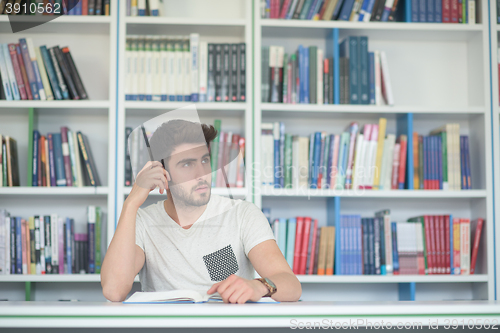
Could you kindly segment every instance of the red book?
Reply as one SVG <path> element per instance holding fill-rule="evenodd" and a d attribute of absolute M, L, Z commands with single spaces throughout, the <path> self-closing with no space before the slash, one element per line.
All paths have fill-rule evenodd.
<path fill-rule="evenodd" d="M 280 0 L 271 0 L 271 7 L 270 18 L 274 19 L 278 18 L 279 14 L 279 10 Z"/>
<path fill-rule="evenodd" d="M 433 257 L 431 254 L 434 249 L 432 245 L 431 239 L 430 228 L 429 216 L 425 214 L 424 218 L 424 222 L 425 240 L 426 245 L 427 265 L 427 274 L 433 274 Z"/>
<path fill-rule="evenodd" d="M 451 23 L 458 23 L 458 0 L 451 0 Z"/>
<path fill-rule="evenodd" d="M 441 258 L 441 274 L 445 274 L 446 270 L 446 251 L 445 230 L 445 219 L 443 215 L 439 215 L 439 226 L 440 232 L 439 230 L 440 238 Z"/>
<path fill-rule="evenodd" d="M 66 182 L 66 186 L 70 186 L 69 187 L 73 186 L 73 179 L 71 166 L 71 162 L 69 154 L 68 135 L 68 128 L 64 126 L 62 127 L 61 128 L 61 132 L 62 150 L 64 163 Z"/>
<path fill-rule="evenodd" d="M 82 6 L 82 11 L 81 15 L 87 15 L 88 13 L 88 0 L 81 0 Z"/>
<path fill-rule="evenodd" d="M 463 2 L 466 0 L 461 0 L 460 2 L 459 0 L 458 7 L 458 23 L 463 23 Z"/>
<path fill-rule="evenodd" d="M 400 161 L 399 165 L 398 182 L 399 189 L 404 189 L 405 183 L 406 167 L 407 145 L 407 136 L 405 135 L 401 135 L 399 140 L 400 146 Z"/>
<path fill-rule="evenodd" d="M 445 238 L 445 274 L 450 274 L 451 272 L 451 264 L 450 255 L 451 251 L 450 244 L 450 215 L 446 215 L 442 218 L 444 218 Z"/>
<path fill-rule="evenodd" d="M 430 253 L 432 257 L 433 266 L 432 267 L 432 273 L 431 271 L 428 273 L 437 274 L 438 269 L 436 268 L 440 266 L 438 262 L 436 252 L 437 254 L 436 237 L 436 232 L 434 216 L 432 215 L 428 215 L 429 221 L 430 240 L 430 244 L 432 249 Z"/>
<path fill-rule="evenodd" d="M 451 23 L 451 0 L 442 0 L 442 18 L 442 23 Z M 437 0 L 440 1 L 441 1 L 441 0 Z"/>
<path fill-rule="evenodd" d="M 480 241 L 483 227 L 484 221 L 481 217 L 476 220 L 472 221 L 472 226 L 471 224 L 472 232 L 472 237 L 473 243 L 471 261 L 470 274 L 474 274 L 475 273 L 475 269 L 477 258 L 479 246 Z"/>
<path fill-rule="evenodd" d="M 22 81 L 26 91 L 27 97 L 27 99 L 32 100 L 34 100 L 33 99 L 30 86 L 29 81 L 24 63 L 23 57 L 21 51 L 20 45 L 16 43 L 16 51 L 18 62 L 21 72 L 22 77 Z"/>
<path fill-rule="evenodd" d="M 308 254 L 308 250 L 310 238 L 310 234 L 311 224 L 312 219 L 310 217 L 306 217 L 304 218 L 303 227 L 303 237 L 301 246 L 300 259 L 299 274 L 306 274 L 306 267 Z"/>
<path fill-rule="evenodd" d="M 297 217 L 296 220 L 296 234 L 295 241 L 294 256 L 293 269 L 292 269 L 294 274 L 299 274 L 300 266 L 300 255 L 302 248 L 303 231 L 304 219 L 303 217 Z"/>
<path fill-rule="evenodd" d="M 292 0 L 284 0 L 283 7 L 282 5 L 280 16 L 279 14 L 279 18 L 284 19 L 285 19 L 287 12 L 288 12 L 291 1 Z"/>
<path fill-rule="evenodd" d="M 310 255 L 308 259 L 309 264 L 307 268 L 308 268 L 307 274 L 311 275 L 312 273 L 313 275 L 314 268 L 315 256 L 315 252 L 317 240 L 318 226 L 318 221 L 319 220 L 315 219 L 313 225 L 313 231 L 310 243 L 311 243 L 310 247 Z"/>
<path fill-rule="evenodd" d="M 27 100 L 27 96 L 20 67 L 19 64 L 17 55 L 16 46 L 15 44 L 8 44 L 8 48 L 10 55 L 15 75 L 16 81 L 18 86 L 21 99 L 22 100 Z"/>
<path fill-rule="evenodd" d="M 440 219 L 439 216 L 435 215 L 434 217 L 433 215 L 434 222 L 435 236 L 437 267 L 437 274 L 441 274 L 444 266 L 442 260 L 443 258 L 442 253 L 443 251 L 441 239 L 444 237 L 441 233 Z"/>

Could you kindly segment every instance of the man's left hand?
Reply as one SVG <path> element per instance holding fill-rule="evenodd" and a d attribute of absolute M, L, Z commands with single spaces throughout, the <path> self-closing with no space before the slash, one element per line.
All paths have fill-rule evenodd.
<path fill-rule="evenodd" d="M 214 284 L 212 286 L 207 292 L 207 294 L 219 293 L 225 303 L 234 303 L 243 304 L 249 300 L 255 302 L 268 293 L 268 290 L 264 284 L 257 280 L 249 280 L 233 274 L 224 280 Z"/>

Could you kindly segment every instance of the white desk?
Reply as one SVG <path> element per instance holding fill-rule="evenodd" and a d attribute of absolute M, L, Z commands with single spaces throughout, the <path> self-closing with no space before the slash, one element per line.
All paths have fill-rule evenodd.
<path fill-rule="evenodd" d="M 332 327 L 371 327 L 388 328 L 389 324 L 393 328 L 415 325 L 426 327 L 430 325 L 466 327 L 469 323 L 471 328 L 486 324 L 500 326 L 500 303 L 483 301 L 414 302 L 302 302 L 271 304 L 235 304 L 213 303 L 191 304 L 128 304 L 105 302 L 0 302 L 0 327 L 142 327 L 276 327 L 287 327 L 298 328 L 298 325 L 320 325 Z"/>

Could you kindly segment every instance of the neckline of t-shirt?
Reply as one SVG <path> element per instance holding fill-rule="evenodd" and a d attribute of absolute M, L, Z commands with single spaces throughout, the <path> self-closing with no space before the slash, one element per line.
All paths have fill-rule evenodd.
<path fill-rule="evenodd" d="M 157 207 L 161 212 L 161 213 L 169 223 L 173 224 L 176 229 L 183 233 L 187 234 L 191 232 L 192 232 L 193 228 L 194 225 L 205 220 L 205 215 L 206 217 L 207 213 L 211 205 L 212 199 L 211 197 L 206 208 L 200 217 L 192 224 L 190 228 L 186 229 L 181 226 L 175 221 L 171 218 L 169 214 L 165 211 L 164 205 L 165 199 L 157 203 L 161 206 Z"/>

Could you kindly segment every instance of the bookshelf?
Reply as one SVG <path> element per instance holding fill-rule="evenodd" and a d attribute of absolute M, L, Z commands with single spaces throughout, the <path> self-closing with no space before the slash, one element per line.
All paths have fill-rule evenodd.
<path fill-rule="evenodd" d="M 164 0 L 166 17 L 126 17 L 125 2 L 111 1 L 111 17 L 95 17 L 65 16 L 17 35 L 31 37 L 36 45 L 69 45 L 91 99 L 87 101 L 1 101 L 0 106 L 0 133 L 14 136 L 18 141 L 21 171 L 21 188 L 0 188 L 0 201 L 12 214 L 26 216 L 52 213 L 55 206 L 59 215 L 74 217 L 78 224 L 86 221 L 85 207 L 90 204 L 102 206 L 107 215 L 107 242 L 111 241 L 123 202 L 130 191 L 124 184 L 125 126 L 136 127 L 142 122 L 168 111 L 188 106 L 190 102 L 155 102 L 125 101 L 124 85 L 125 67 L 125 41 L 127 35 L 156 35 L 183 36 L 195 33 L 208 42 L 247 42 L 247 103 L 195 103 L 201 121 L 212 124 L 215 119 L 222 119 L 222 129 L 242 134 L 246 139 L 247 187 L 233 191 L 235 198 L 246 198 L 261 207 L 271 207 L 271 218 L 305 215 L 317 218 L 323 226 L 336 215 L 356 213 L 371 217 L 377 209 L 389 208 L 396 221 L 424 213 L 437 214 L 451 213 L 463 217 L 484 217 L 486 222 L 477 274 L 468 276 L 431 275 L 369 276 L 331 276 L 299 275 L 305 300 L 399 300 L 401 291 L 415 290 L 415 300 L 478 299 L 495 300 L 494 253 L 500 259 L 500 246 L 494 247 L 494 230 L 500 240 L 500 228 L 494 229 L 494 205 L 500 206 L 500 193 L 494 193 L 493 188 L 500 189 L 500 172 L 500 115 L 496 53 L 500 36 L 496 21 L 496 2 L 480 2 L 478 24 L 390 23 L 366 23 L 260 19 L 259 0 Z M 388 119 L 388 133 L 394 133 L 401 119 L 422 135 L 447 122 L 460 122 L 461 134 L 468 134 L 476 150 L 471 156 L 474 190 L 459 191 L 402 190 L 357 192 L 353 191 L 315 190 L 299 191 L 261 187 L 259 177 L 247 166 L 260 163 L 260 123 L 284 120 L 287 132 L 307 135 L 319 129 L 338 134 L 353 120 L 361 124 L 378 122 L 380 116 Z M 261 46 L 282 45 L 290 53 L 299 45 L 321 47 L 327 56 L 333 56 L 335 42 L 349 35 L 365 35 L 369 37 L 369 48 L 387 51 L 395 100 L 395 106 L 278 104 L 261 102 Z M 88 134 L 104 186 L 96 188 L 34 188 L 26 186 L 27 124 L 30 108 L 34 111 L 41 132 L 58 131 L 62 125 Z M 82 300 L 103 300 L 99 275 L 75 275 L 52 276 L 0 276 L 0 295 L 11 300 L 53 300 L 75 298 Z M 9 42 L 21 38 L 10 33 L 7 17 L 0 15 L 0 37 Z M 162 198 L 156 189 L 143 206 L 150 205 Z M 139 283 L 134 283 L 132 292 L 140 289 Z M 223 189 L 213 189 L 213 193 L 224 193 Z M 34 204 L 26 209 L 26 199 Z M 495 277 L 500 280 L 500 266 Z"/>
<path fill-rule="evenodd" d="M 17 140 L 21 187 L 0 187 L 0 203 L 14 216 L 21 216 L 25 218 L 36 215 L 46 215 L 57 212 L 58 216 L 75 218 L 75 232 L 86 232 L 87 216 L 86 206 L 91 205 L 100 206 L 106 215 L 106 233 L 110 241 L 114 228 L 115 187 L 114 183 L 115 157 L 109 153 L 115 151 L 116 106 L 114 97 L 116 93 L 116 64 L 117 3 L 112 1 L 111 16 L 62 16 L 44 24 L 12 35 L 7 15 L 0 16 L 0 39 L 5 43 L 17 42 L 19 38 L 31 37 L 36 47 L 41 45 L 54 46 L 69 46 L 74 60 L 89 96 L 89 100 L 41 101 L 1 101 L 0 106 L 0 133 L 11 136 Z M 103 186 L 97 187 L 27 187 L 28 181 L 27 168 L 29 131 L 28 126 L 30 115 L 34 120 L 34 127 L 44 135 L 50 132 L 60 132 L 60 126 L 66 126 L 73 131 L 80 131 L 88 136 L 91 148 Z M 11 300 L 53 300 L 74 298 L 76 285 L 56 282 L 80 282 L 79 289 L 84 290 L 81 294 L 88 294 L 88 300 L 103 299 L 101 290 L 88 292 L 88 281 L 99 281 L 100 275 L 62 275 L 3 275 L 0 279 L 0 291 L 2 297 Z M 77 298 L 87 299 L 78 292 Z"/>
<path fill-rule="evenodd" d="M 490 1 L 491 5 L 490 16 L 490 21 L 491 65 L 490 70 L 491 74 L 492 108 L 491 107 L 492 118 L 491 125 L 493 148 L 494 179 L 495 191 L 494 195 L 495 201 L 494 203 L 496 208 L 500 207 L 500 113 L 499 78 L 498 65 L 499 61 L 498 56 L 498 50 L 500 46 L 500 26 L 497 22 L 497 1 Z M 500 253 L 500 247 L 496 243 L 492 251 L 495 251 L 496 264 L 496 283 L 497 287 L 496 292 L 496 299 L 499 299 L 500 295 L 500 291 L 498 287 L 500 283 L 500 267 L 499 263 Z M 500 239 L 500 228 L 497 222 L 495 225 L 495 240 Z M 495 221 L 498 216 L 499 212 L 495 210 Z"/>
<path fill-rule="evenodd" d="M 477 275 L 463 276 L 442 275 L 414 276 L 345 276 L 341 275 L 325 276 L 305 275 L 299 277 L 303 283 L 303 299 L 328 300 L 354 299 L 359 300 L 382 299 L 389 300 L 406 299 L 410 290 L 410 299 L 423 300 L 467 299 L 495 299 L 493 227 L 493 184 L 491 143 L 490 60 L 489 21 L 496 23 L 495 10 L 488 8 L 488 2 L 478 2 L 478 24 L 395 23 L 261 19 L 258 0 L 254 4 L 254 68 L 254 135 L 255 141 L 254 160 L 257 166 L 260 162 L 260 124 L 284 121 L 285 132 L 305 136 L 316 131 L 339 134 L 354 120 L 361 126 L 367 123 L 377 123 L 380 117 L 387 117 L 387 133 L 395 133 L 401 123 L 411 132 L 427 135 L 429 131 L 448 122 L 459 122 L 461 135 L 469 135 L 475 153 L 471 151 L 473 190 L 461 191 L 404 190 L 369 191 L 305 189 L 277 189 L 270 186 L 261 186 L 260 172 L 254 172 L 254 202 L 260 207 L 271 208 L 271 219 L 281 217 L 310 216 L 319 220 L 319 226 L 335 225 L 341 214 L 359 214 L 370 217 L 378 210 L 390 208 L 392 221 L 404 221 L 410 217 L 425 214 L 443 214 L 448 213 L 473 219 L 479 217 L 486 217 L 486 237 L 482 239 Z M 262 72 L 261 46 L 283 45 L 287 54 L 295 52 L 299 44 L 321 48 L 327 58 L 338 54 L 337 45 L 345 36 L 368 36 L 369 51 L 384 50 L 387 55 L 395 102 L 395 106 L 355 105 L 322 105 L 269 103 L 262 101 L 260 85 Z M 497 132 L 499 116 L 497 106 L 496 121 Z"/>

